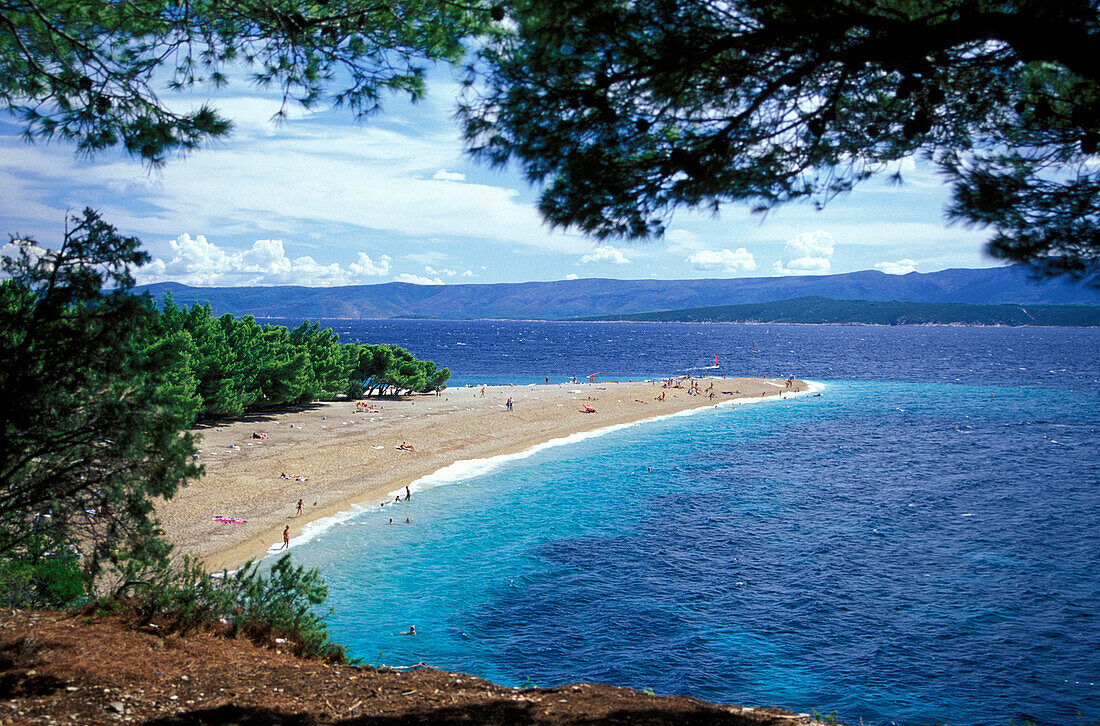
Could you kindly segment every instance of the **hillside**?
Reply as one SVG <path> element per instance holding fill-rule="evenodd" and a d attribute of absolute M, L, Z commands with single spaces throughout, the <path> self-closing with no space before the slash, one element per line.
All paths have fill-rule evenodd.
<path fill-rule="evenodd" d="M 612 316 L 593 316 L 589 320 L 607 320 L 673 322 L 791 323 L 802 324 L 955 325 L 1056 326 L 1071 327 L 1100 327 L 1100 306 L 1070 305 L 978 305 L 959 303 L 886 302 L 859 300 L 837 300 L 820 297 L 805 297 L 776 302 L 696 308 Z"/>
<path fill-rule="evenodd" d="M 1100 289 L 1058 280 L 1036 283 L 1017 267 L 983 269 L 957 269 L 897 276 L 875 271 L 819 276 L 684 280 L 638 280 L 584 279 L 543 282 L 425 286 L 400 283 L 324 288 L 295 287 L 194 288 L 172 282 L 138 287 L 158 298 L 170 291 L 179 303 L 210 302 L 215 312 L 291 318 L 371 318 L 426 317 L 446 319 L 563 319 L 779 301 L 812 296 L 845 300 L 898 301 L 942 303 L 1049 305 L 1100 304 Z"/>
<path fill-rule="evenodd" d="M 144 623 L 136 629 L 115 618 L 102 619 L 51 612 L 6 612 L 0 622 L 0 723 L 77 724 L 141 723 L 162 726 L 216 725 L 265 726 L 278 723 L 287 726 L 340 725 L 511 724 L 610 726 L 629 723 L 746 726 L 786 726 L 816 723 L 809 717 L 775 709 L 715 705 L 680 697 L 658 697 L 623 688 L 583 684 L 551 688 L 511 689 L 469 676 L 424 667 L 405 671 L 333 664 L 300 659 L 241 640 L 231 640 L 207 633 L 168 636 L 164 627 Z"/>

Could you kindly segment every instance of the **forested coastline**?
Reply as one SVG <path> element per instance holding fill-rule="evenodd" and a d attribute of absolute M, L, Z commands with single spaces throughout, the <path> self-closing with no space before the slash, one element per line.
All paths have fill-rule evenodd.
<path fill-rule="evenodd" d="M 291 330 L 281 325 L 259 325 L 252 316 L 214 315 L 208 304 L 179 305 L 172 299 L 133 294 L 132 270 L 150 261 L 137 238 L 122 236 L 92 209 L 68 218 L 64 237 L 54 250 L 25 237 L 13 238 L 0 263 L 0 389 L 0 549 L 0 605 L 70 607 L 103 595 L 138 596 L 136 606 L 211 622 L 233 613 L 278 629 L 316 653 L 333 651 L 312 606 L 324 599 L 318 576 L 285 563 L 270 577 L 247 567 L 232 579 L 209 580 L 198 563 L 175 564 L 155 516 L 154 500 L 172 498 L 180 486 L 201 476 L 191 427 L 200 419 L 227 417 L 317 400 L 437 390 L 451 374 L 393 345 L 343 344 L 332 330 L 308 321 Z"/>
<path fill-rule="evenodd" d="M 432 391 L 445 385 L 451 374 L 447 368 L 439 369 L 433 362 L 418 360 L 403 348 L 385 344 L 340 343 L 337 333 L 307 320 L 292 330 L 282 325 L 258 324 L 253 316 L 214 315 L 210 304 L 177 305 L 170 293 L 162 300 L 155 329 L 162 340 L 172 341 L 182 349 L 183 370 L 174 377 L 182 398 L 190 399 L 197 418 L 235 417 L 249 412 L 317 400 L 330 400 L 341 395 L 354 399 L 368 396 Z"/>

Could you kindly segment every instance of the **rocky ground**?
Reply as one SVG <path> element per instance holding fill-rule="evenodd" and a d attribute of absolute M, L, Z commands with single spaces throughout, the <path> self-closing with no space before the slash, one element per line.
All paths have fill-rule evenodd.
<path fill-rule="evenodd" d="M 173 635 L 151 623 L 133 624 L 116 617 L 9 611 L 0 616 L 0 724 L 145 724 L 162 726 L 219 725 L 262 726 L 442 724 L 538 724 L 553 725 L 672 724 L 787 725 L 816 723 L 809 717 L 775 709 L 715 705 L 680 697 L 660 697 L 604 685 L 578 684 L 549 689 L 511 689 L 465 675 L 424 668 L 402 671 L 302 660 L 278 650 L 208 633 Z"/>

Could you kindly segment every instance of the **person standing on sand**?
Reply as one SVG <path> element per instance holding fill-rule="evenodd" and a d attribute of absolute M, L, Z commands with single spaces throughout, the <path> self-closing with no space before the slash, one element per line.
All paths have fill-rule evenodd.
<path fill-rule="evenodd" d="M 279 549 L 288 549 L 289 545 L 289 524 L 284 528 L 283 537 L 283 546 Z"/>
<path fill-rule="evenodd" d="M 301 516 L 303 507 L 303 500 L 299 499 L 297 506 L 296 517 Z"/>

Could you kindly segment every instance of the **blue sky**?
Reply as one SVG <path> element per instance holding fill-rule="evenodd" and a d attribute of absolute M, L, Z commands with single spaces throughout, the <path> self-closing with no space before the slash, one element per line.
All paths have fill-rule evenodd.
<path fill-rule="evenodd" d="M 745 205 L 727 205 L 719 213 L 678 211 L 664 240 L 641 243 L 599 243 L 570 231 L 551 231 L 540 221 L 535 204 L 537 193 L 515 170 L 494 171 L 465 157 L 454 113 L 458 85 L 448 67 L 433 71 L 427 100 L 414 104 L 393 96 L 379 115 L 357 122 L 344 110 L 289 108 L 290 119 L 275 125 L 270 119 L 279 107 L 279 99 L 238 80 L 222 91 L 165 97 L 177 108 L 191 108 L 207 100 L 236 122 L 234 135 L 153 171 L 116 152 L 81 160 L 65 142 L 26 144 L 19 125 L 0 118 L 0 232 L 33 237 L 47 247 L 61 235 L 65 213 L 92 206 L 124 233 L 139 236 L 155 261 L 138 272 L 138 282 L 176 281 L 199 286 L 282 285 L 324 286 L 404 281 L 426 284 L 490 283 L 594 277 L 667 279 L 837 273 L 876 268 L 891 273 L 996 265 L 981 252 L 986 233 L 946 224 L 943 213 L 949 190 L 923 162 L 904 161 L 905 184 L 899 188 L 876 179 L 818 212 L 808 205 L 789 205 L 765 217 L 749 214 Z"/>

